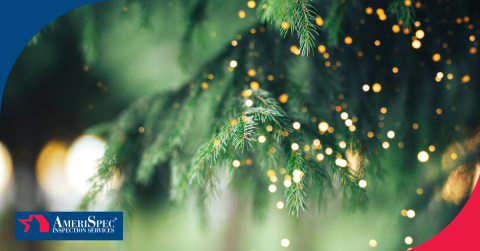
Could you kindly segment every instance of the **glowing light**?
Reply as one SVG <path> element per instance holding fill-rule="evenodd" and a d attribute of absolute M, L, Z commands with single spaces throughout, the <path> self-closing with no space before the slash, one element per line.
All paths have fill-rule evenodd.
<path fill-rule="evenodd" d="M 418 129 L 419 127 L 420 126 L 416 123 L 414 123 L 412 127 L 414 128 L 412 129 Z"/>
<path fill-rule="evenodd" d="M 438 72 L 436 76 L 439 78 L 443 78 L 444 74 L 442 72 Z"/>
<path fill-rule="evenodd" d="M 232 67 L 236 67 L 237 66 L 237 62 L 234 60 L 233 59 L 230 63 L 231 68 Z"/>
<path fill-rule="evenodd" d="M 144 133 L 145 130 L 144 127 L 139 127 L 138 130 L 140 133 Z"/>
<path fill-rule="evenodd" d="M 406 7 L 407 5 L 407 7 L 411 5 L 412 1 L 411 3 L 411 0 L 405 0 L 404 3 Z"/>
<path fill-rule="evenodd" d="M 294 122 L 293 124 L 293 128 L 297 130 L 300 129 L 301 125 L 299 122 Z"/>
<path fill-rule="evenodd" d="M 293 54 L 298 55 L 300 54 L 300 51 L 297 46 L 293 45 L 290 47 L 290 50 Z"/>
<path fill-rule="evenodd" d="M 294 175 L 293 180 L 295 183 L 299 183 L 301 181 L 301 177 L 299 176 L 295 176 Z"/>
<path fill-rule="evenodd" d="M 273 129 L 274 128 L 270 125 L 269 125 L 266 127 L 267 131 L 271 132 Z"/>
<path fill-rule="evenodd" d="M 254 69 L 250 69 L 249 71 L 248 69 L 247 75 L 251 77 L 254 77 L 256 75 L 256 71 Z"/>
<path fill-rule="evenodd" d="M 421 42 L 418 40 L 414 40 L 412 43 L 412 47 L 416 49 L 420 48 L 421 46 Z"/>
<path fill-rule="evenodd" d="M 363 85 L 362 89 L 366 92 L 368 92 L 370 90 L 370 86 L 366 84 L 364 85 Z"/>
<path fill-rule="evenodd" d="M 413 243 L 413 241 L 412 237 L 408 236 L 405 238 L 405 242 L 408 246 L 409 245 Z"/>
<path fill-rule="evenodd" d="M 238 15 L 240 18 L 244 18 L 246 15 L 244 11 L 242 10 L 241 9 L 238 13 Z"/>
<path fill-rule="evenodd" d="M 389 147 L 389 143 L 388 142 L 384 142 L 382 145 L 384 149 L 390 148 Z"/>
<path fill-rule="evenodd" d="M 247 90 L 242 91 L 242 96 L 245 97 L 250 97 L 248 96 L 252 95 L 252 90 L 249 89 Z"/>
<path fill-rule="evenodd" d="M 415 216 L 415 211 L 413 210 L 408 210 L 407 213 L 407 217 L 410 218 L 414 218 Z"/>
<path fill-rule="evenodd" d="M 322 161 L 324 159 L 324 155 L 320 153 L 319 154 L 318 153 L 316 157 L 318 161 Z"/>
<path fill-rule="evenodd" d="M 289 28 L 289 24 L 286 22 L 282 22 L 281 27 L 286 30 Z"/>
<path fill-rule="evenodd" d="M 466 83 L 470 81 L 470 76 L 468 75 L 466 75 L 462 77 L 461 81 L 464 83 Z"/>
<path fill-rule="evenodd" d="M 250 85 L 251 89 L 255 90 L 259 88 L 259 83 L 254 81 L 250 83 Z"/>
<path fill-rule="evenodd" d="M 396 33 L 400 32 L 400 26 L 396 25 L 395 25 L 392 26 L 392 30 L 395 34 Z"/>
<path fill-rule="evenodd" d="M 249 1 L 248 0 L 247 5 L 249 8 L 254 8 L 256 5 L 255 1 Z"/>
<path fill-rule="evenodd" d="M 284 247 L 288 247 L 290 243 L 288 239 L 285 238 L 281 240 L 281 245 Z"/>
<path fill-rule="evenodd" d="M 422 39 L 423 38 L 425 34 L 423 30 L 417 30 L 415 34 L 415 35 L 418 39 Z"/>
<path fill-rule="evenodd" d="M 259 136 L 258 140 L 260 143 L 264 143 L 266 141 L 266 137 L 262 135 L 263 136 Z"/>
<path fill-rule="evenodd" d="M 345 122 L 346 127 L 347 126 L 351 126 L 353 123 L 351 119 L 347 119 Z"/>
<path fill-rule="evenodd" d="M 437 53 L 435 54 L 434 54 L 432 58 L 434 62 L 438 62 L 441 58 L 441 55 Z"/>
<path fill-rule="evenodd" d="M 348 118 L 348 113 L 344 112 L 342 112 L 340 116 L 343 120 L 344 120 Z"/>
<path fill-rule="evenodd" d="M 315 146 L 319 146 L 320 144 L 320 140 L 319 139 L 315 139 L 313 142 L 313 143 Z"/>
<path fill-rule="evenodd" d="M 288 95 L 287 94 L 283 94 L 279 96 L 279 101 L 282 103 L 286 103 L 288 99 Z"/>
<path fill-rule="evenodd" d="M 283 209 L 284 207 L 284 203 L 282 201 L 278 201 L 276 204 L 277 208 L 279 209 Z"/>
<path fill-rule="evenodd" d="M 269 186 L 268 190 L 272 193 L 276 192 L 277 189 L 275 185 L 274 186 L 273 184 Z"/>
<path fill-rule="evenodd" d="M 375 83 L 372 87 L 373 91 L 378 93 L 379 92 L 380 92 L 382 87 L 381 86 L 379 83 Z"/>
<path fill-rule="evenodd" d="M 381 45 L 380 44 L 380 41 L 378 40 L 377 40 L 373 43 L 377 46 Z"/>
<path fill-rule="evenodd" d="M 436 108 L 436 113 L 440 115 L 441 113 L 442 115 L 442 109 L 438 108 L 437 110 Z"/>
<path fill-rule="evenodd" d="M 104 154 L 106 145 L 105 141 L 97 137 L 85 135 L 82 135 L 73 142 L 68 152 L 66 159 L 66 171 L 69 182 L 77 191 L 83 193 L 88 190 L 87 180 L 95 174 L 95 170 Z"/>
<path fill-rule="evenodd" d="M 234 40 L 231 42 L 232 47 L 233 46 L 237 46 L 238 44 L 238 42 Z M 233 66 L 232 65 L 232 67 L 233 67 Z"/>
<path fill-rule="evenodd" d="M 326 49 L 327 48 L 323 45 L 319 45 L 318 47 L 318 51 L 321 53 L 325 53 Z"/>
<path fill-rule="evenodd" d="M 291 146 L 292 150 L 294 150 L 295 151 L 299 149 L 299 145 L 297 143 L 293 143 Z"/>
<path fill-rule="evenodd" d="M 342 141 L 339 143 L 339 145 L 341 148 L 345 148 L 346 146 L 346 142 Z"/>
<path fill-rule="evenodd" d="M 203 82 L 201 85 L 202 89 L 207 89 L 209 85 L 207 84 L 209 83 Z"/>
<path fill-rule="evenodd" d="M 387 113 L 387 108 L 383 107 L 380 109 L 380 112 L 383 114 Z"/>
<path fill-rule="evenodd" d="M 395 67 L 392 69 L 393 73 L 398 73 L 398 69 L 399 68 Z"/>
<path fill-rule="evenodd" d="M 388 131 L 387 133 L 387 137 L 391 139 L 393 139 L 395 136 L 395 132 L 393 131 Z"/>
<path fill-rule="evenodd" d="M 58 141 L 51 141 L 42 149 L 36 162 L 36 167 L 35 171 L 38 182 L 41 188 L 50 194 L 57 195 L 64 195 L 67 191 L 67 189 L 58 189 L 58 186 L 66 186 L 69 184 L 58 184 L 61 183 L 65 183 L 65 170 L 64 170 L 66 155 L 67 157 L 68 147 L 65 143 Z M 0 184 L 1 182 L 1 175 L 0 173 Z M 0 192 L 1 190 L 1 183 L 0 185 Z"/>
<path fill-rule="evenodd" d="M 271 182 L 275 182 L 274 183 L 278 181 L 276 180 L 278 180 L 276 176 L 271 176 L 270 178 Z"/>
<path fill-rule="evenodd" d="M 373 13 L 373 9 L 371 7 L 367 7 L 366 10 L 366 14 L 368 14 L 369 15 Z"/>
<path fill-rule="evenodd" d="M 457 154 L 456 153 L 452 153 L 451 156 L 452 159 L 457 159 Z"/>
<path fill-rule="evenodd" d="M 329 127 L 328 123 L 324 122 L 319 123 L 319 127 L 318 125 L 320 131 L 323 132 L 327 131 Z"/>
<path fill-rule="evenodd" d="M 335 164 L 341 167 L 346 167 L 347 165 L 347 161 L 343 159 L 339 158 L 335 160 Z"/>
<path fill-rule="evenodd" d="M 419 151 L 418 157 L 417 155 L 419 161 L 421 162 L 425 162 L 428 161 L 429 157 L 428 153 L 425 151 L 421 151 L 420 153 Z"/>
<path fill-rule="evenodd" d="M 377 245 L 377 241 L 373 239 L 369 241 L 369 245 L 372 247 L 375 247 Z"/>
<path fill-rule="evenodd" d="M 401 212 L 402 217 L 403 216 L 407 216 L 407 210 L 403 209 Z"/>
<path fill-rule="evenodd" d="M 247 107 L 251 107 L 253 105 L 253 101 L 251 99 L 247 99 L 245 103 L 245 104 Z"/>
<path fill-rule="evenodd" d="M 344 41 L 346 44 L 350 44 L 354 41 L 353 40 L 350 36 L 346 36 L 348 37 L 345 37 Z"/>
<path fill-rule="evenodd" d="M 331 155 L 333 152 L 332 148 L 327 148 L 326 147 L 325 152 L 327 155 Z"/>
<path fill-rule="evenodd" d="M 232 164 L 234 167 L 239 167 L 241 163 L 240 162 L 239 160 L 234 160 Z"/>
<path fill-rule="evenodd" d="M 293 183 L 289 180 L 285 180 L 284 182 L 284 186 L 286 187 L 290 187 L 292 184 Z"/>
<path fill-rule="evenodd" d="M 322 20 L 321 16 L 316 16 L 316 23 L 318 26 L 322 26 L 324 23 L 323 18 Z"/>
<path fill-rule="evenodd" d="M 12 161 L 11 156 L 8 150 L 1 141 L 0 143 L 0 193 L 5 190 L 7 186 L 8 186 L 11 180 L 12 174 Z"/>
<path fill-rule="evenodd" d="M 432 152 L 436 151 L 435 150 L 435 146 L 434 145 L 430 145 L 429 147 L 429 151 Z"/>
<path fill-rule="evenodd" d="M 422 188 L 418 188 L 417 190 L 417 194 L 421 195 L 422 193 L 423 195 L 423 189 Z"/>
<path fill-rule="evenodd" d="M 359 181 L 359 187 L 364 188 L 367 186 L 367 182 L 366 181 L 362 179 L 362 180 Z"/>

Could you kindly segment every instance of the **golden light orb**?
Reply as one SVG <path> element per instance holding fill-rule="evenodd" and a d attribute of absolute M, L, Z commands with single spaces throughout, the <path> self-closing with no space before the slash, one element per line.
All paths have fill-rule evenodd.
<path fill-rule="evenodd" d="M 372 247 L 375 247 L 377 245 L 377 241 L 373 239 L 369 241 L 369 245 Z"/>
<path fill-rule="evenodd" d="M 269 186 L 268 189 L 271 193 L 277 192 L 276 191 L 277 189 L 275 185 L 273 185 L 273 184 Z"/>
<path fill-rule="evenodd" d="M 321 53 L 325 53 L 326 49 L 327 48 L 323 45 L 319 45 L 318 47 L 318 51 Z"/>
<path fill-rule="evenodd" d="M 350 36 L 346 36 L 348 37 L 345 37 L 344 41 L 346 44 L 350 44 L 354 41 L 353 40 Z"/>
<path fill-rule="evenodd" d="M 290 243 L 288 239 L 285 238 L 281 240 L 281 245 L 284 247 L 288 247 Z"/>
<path fill-rule="evenodd" d="M 395 34 L 396 33 L 400 32 L 400 26 L 399 26 L 395 24 L 395 25 L 392 26 L 392 30 Z"/>
<path fill-rule="evenodd" d="M 364 188 L 368 185 L 367 184 L 366 180 L 363 179 L 359 181 L 359 187 Z"/>
<path fill-rule="evenodd" d="M 419 151 L 418 157 L 417 155 L 419 161 L 421 162 L 425 162 L 428 161 L 429 157 L 428 153 L 425 151 L 421 151 L 420 153 Z"/>
<path fill-rule="evenodd" d="M 345 148 L 346 146 L 346 142 L 342 141 L 339 143 L 340 148 Z"/>
<path fill-rule="evenodd" d="M 379 83 L 375 83 L 372 87 L 373 91 L 378 93 L 379 92 L 380 92 L 382 87 L 381 86 Z"/>
<path fill-rule="evenodd" d="M 247 5 L 249 8 L 254 8 L 256 5 L 255 1 L 249 1 L 248 0 Z"/>
<path fill-rule="evenodd" d="M 324 22 L 322 18 L 320 17 L 322 16 L 316 16 L 316 24 L 319 26 L 323 26 Z"/>
<path fill-rule="evenodd" d="M 253 101 L 251 99 L 247 99 L 245 103 L 245 104 L 247 107 L 251 107 L 253 105 Z"/>
<path fill-rule="evenodd" d="M 324 122 L 319 123 L 319 127 L 318 125 L 320 131 L 323 132 L 327 131 L 329 127 L 328 123 Z"/>
<path fill-rule="evenodd" d="M 259 83 L 255 81 L 251 82 L 250 85 L 251 89 L 256 90 L 259 88 Z"/>
<path fill-rule="evenodd" d="M 348 113 L 344 112 L 342 112 L 340 116 L 343 120 L 344 120 L 348 118 Z"/>
<path fill-rule="evenodd" d="M 318 161 L 322 161 L 324 159 L 324 155 L 320 153 L 319 154 L 318 153 L 316 157 Z"/>
<path fill-rule="evenodd" d="M 237 66 L 237 62 L 234 60 L 233 59 L 230 63 L 231 68 L 232 67 L 236 67 Z"/>
<path fill-rule="evenodd" d="M 410 218 L 414 218 L 415 216 L 415 211 L 413 210 L 408 210 L 407 213 L 407 217 Z"/>
<path fill-rule="evenodd" d="M 424 37 L 425 34 L 423 30 L 417 30 L 415 34 L 415 36 L 419 39 L 425 38 Z"/>
<path fill-rule="evenodd" d="M 259 136 L 258 140 L 260 143 L 264 143 L 266 141 L 266 137 L 262 135 L 260 136 Z"/>
<path fill-rule="evenodd" d="M 326 147 L 325 152 L 327 155 L 331 155 L 333 152 L 332 148 L 327 148 Z"/>
<path fill-rule="evenodd" d="M 363 85 L 362 89 L 366 92 L 368 92 L 370 90 L 370 86 L 368 84 L 364 84 L 366 85 Z"/>
<path fill-rule="evenodd" d="M 412 43 L 412 47 L 416 49 L 420 48 L 421 46 L 421 42 L 418 40 L 414 40 Z"/>
<path fill-rule="evenodd" d="M 277 208 L 279 209 L 283 209 L 284 207 L 284 203 L 282 201 L 278 201 L 276 204 Z"/>
<path fill-rule="evenodd" d="M 395 132 L 391 130 L 392 131 L 388 131 L 387 133 L 387 137 L 391 139 L 393 139 L 395 136 Z"/>
<path fill-rule="evenodd" d="M 239 160 L 234 160 L 232 164 L 234 167 L 239 167 L 241 163 L 240 162 Z"/>
<path fill-rule="evenodd" d="M 294 122 L 293 124 L 293 128 L 297 130 L 301 128 L 301 124 L 298 122 Z"/>
<path fill-rule="evenodd" d="M 435 54 L 434 54 L 432 58 L 434 62 L 438 62 L 441 58 L 441 55 L 437 53 Z"/>
<path fill-rule="evenodd" d="M 290 187 L 292 184 L 293 183 L 289 180 L 285 180 L 284 182 L 284 186 L 286 187 Z"/>
<path fill-rule="evenodd" d="M 405 242 L 408 246 L 409 245 L 413 243 L 413 241 L 412 237 L 408 236 L 405 238 Z"/>
<path fill-rule="evenodd" d="M 295 151 L 299 149 L 299 145 L 297 143 L 293 143 L 291 146 L 292 150 L 294 150 Z"/>
<path fill-rule="evenodd" d="M 244 18 L 246 15 L 244 11 L 242 10 L 241 9 L 238 13 L 238 15 L 240 18 Z"/>
<path fill-rule="evenodd" d="M 366 10 L 366 14 L 371 15 L 373 13 L 373 9 L 371 7 L 367 7 Z"/>
<path fill-rule="evenodd" d="M 335 164 L 338 166 L 342 167 L 346 167 L 347 165 L 347 161 L 343 159 L 339 158 L 335 160 Z"/>

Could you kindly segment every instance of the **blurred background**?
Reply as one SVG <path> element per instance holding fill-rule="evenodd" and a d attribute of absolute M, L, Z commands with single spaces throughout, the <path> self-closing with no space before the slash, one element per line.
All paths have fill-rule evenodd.
<path fill-rule="evenodd" d="M 71 211 L 76 209 L 87 188 L 86 181 L 93 173 L 96 161 L 104 154 L 105 139 L 81 134 L 89 126 L 112 119 L 133 101 L 152 92 L 164 92 L 177 89 L 201 69 L 201 65 L 216 55 L 240 33 L 245 32 L 258 22 L 255 10 L 248 1 L 228 1 L 212 0 L 206 12 L 210 14 L 205 26 L 204 47 L 191 50 L 187 70 L 177 65 L 180 42 L 186 29 L 185 14 L 179 1 L 151 1 L 154 11 L 149 26 L 139 30 L 137 25 L 139 20 L 124 18 L 128 11 L 121 0 L 94 4 L 96 15 L 101 17 L 94 28 L 99 31 L 94 39 L 98 43 L 93 61 L 84 37 L 89 35 L 84 25 L 93 6 L 85 6 L 61 16 L 27 46 L 16 61 L 6 84 L 0 116 L 0 250 L 187 250 L 225 250 L 252 251 L 277 250 L 404 250 L 427 241 L 449 224 L 463 207 L 478 178 L 477 171 L 473 184 L 467 183 L 459 176 L 453 176 L 448 185 L 449 193 L 441 193 L 445 188 L 432 182 L 430 165 L 441 165 L 436 162 L 426 162 L 411 193 L 399 197 L 395 192 L 392 174 L 370 190 L 370 204 L 366 213 L 350 213 L 343 209 L 341 199 L 333 197 L 329 199 L 328 208 L 320 213 L 316 211 L 301 213 L 299 218 L 287 215 L 282 192 L 271 193 L 267 215 L 262 223 L 251 218 L 251 210 L 230 191 L 226 185 L 222 185 L 222 196 L 209 206 L 210 221 L 208 227 L 201 227 L 193 203 L 184 207 L 174 206 L 168 199 L 168 191 L 160 186 L 146 188 L 139 204 L 135 206 L 135 215 L 122 243 L 105 241 L 62 241 L 38 242 L 14 241 L 14 211 Z M 393 165 L 399 158 L 393 150 L 386 151 L 382 164 L 386 166 Z M 107 191 L 95 205 L 94 210 L 106 210 L 111 199 Z M 461 128 L 479 126 L 470 120 L 471 125 L 461 124 Z M 201 118 L 195 123 L 199 128 L 204 125 Z"/>

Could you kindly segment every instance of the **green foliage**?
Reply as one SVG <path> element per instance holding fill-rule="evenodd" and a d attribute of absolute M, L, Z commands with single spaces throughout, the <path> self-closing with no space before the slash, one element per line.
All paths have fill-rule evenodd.
<path fill-rule="evenodd" d="M 410 29 L 412 24 L 415 22 L 415 0 L 411 0 L 410 2 L 411 2 L 410 6 L 406 6 L 404 0 L 395 0 L 390 3 L 390 4 L 387 10 L 388 13 L 390 13 L 390 16 L 395 16 L 397 20 L 401 23 L 403 22 L 403 27 L 406 28 Z"/>

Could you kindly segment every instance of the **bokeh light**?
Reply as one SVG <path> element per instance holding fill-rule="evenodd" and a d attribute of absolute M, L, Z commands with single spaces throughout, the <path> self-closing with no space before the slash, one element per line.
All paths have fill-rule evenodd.
<path fill-rule="evenodd" d="M 12 175 L 12 160 L 9 152 L 2 142 L 0 142 L 0 193 L 5 190 L 8 185 L 9 185 Z"/>

